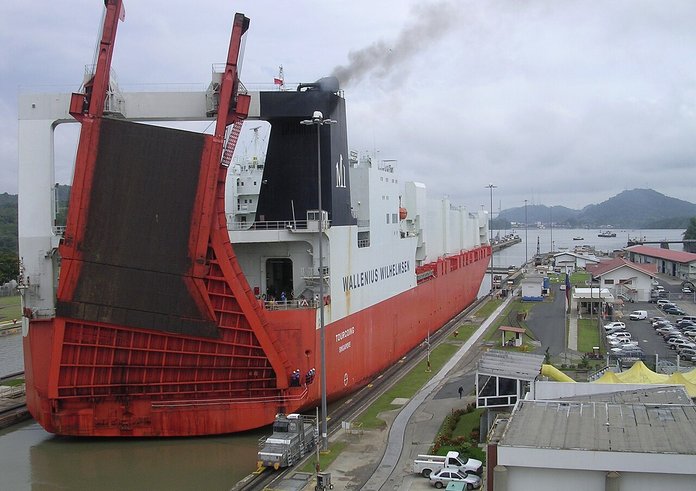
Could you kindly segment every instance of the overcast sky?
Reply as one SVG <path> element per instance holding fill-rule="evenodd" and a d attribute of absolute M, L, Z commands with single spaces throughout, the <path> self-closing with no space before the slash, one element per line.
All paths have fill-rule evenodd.
<path fill-rule="evenodd" d="M 494 183 L 493 206 L 496 210 L 531 204 L 561 205 L 576 208 L 603 201 L 626 189 L 651 188 L 670 196 L 696 203 L 696 2 L 691 0 L 561 1 L 513 0 L 445 1 L 363 0 L 227 1 L 199 0 L 194 2 L 151 0 L 126 2 L 126 22 L 119 25 L 113 67 L 124 91 L 160 84 L 204 89 L 209 82 L 211 65 L 225 60 L 233 14 L 241 11 L 251 19 L 241 79 L 247 86 L 273 88 L 272 81 L 282 64 L 287 84 L 310 82 L 335 72 L 341 77 L 347 103 L 350 149 L 376 151 L 380 157 L 397 159 L 402 180 L 424 181 L 431 196 L 446 195 L 469 208 L 490 207 L 489 183 Z M 84 66 L 92 62 L 103 8 L 101 0 L 72 0 L 68 2 L 1 0 L 0 15 L 0 192 L 17 193 L 17 97 L 20 90 L 74 91 L 80 88 Z M 56 140 L 56 180 L 68 184 L 74 154 L 75 126 L 58 129 Z"/>

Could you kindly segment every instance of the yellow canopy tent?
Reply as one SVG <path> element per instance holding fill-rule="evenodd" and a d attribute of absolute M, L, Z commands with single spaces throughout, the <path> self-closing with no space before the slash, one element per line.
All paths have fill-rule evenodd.
<path fill-rule="evenodd" d="M 617 374 L 617 376 L 621 381 L 626 383 L 649 384 L 667 383 L 668 375 L 655 373 L 651 370 L 641 361 L 637 361 L 629 370 Z"/>
<path fill-rule="evenodd" d="M 605 384 L 614 384 L 623 383 L 617 376 L 615 372 L 607 371 L 599 378 L 594 381 L 594 383 Z"/>
<path fill-rule="evenodd" d="M 668 377 L 667 383 L 683 385 L 688 393 L 689 397 L 693 398 L 696 397 L 696 384 L 693 383 L 686 378 L 683 373 L 676 372 Z"/>

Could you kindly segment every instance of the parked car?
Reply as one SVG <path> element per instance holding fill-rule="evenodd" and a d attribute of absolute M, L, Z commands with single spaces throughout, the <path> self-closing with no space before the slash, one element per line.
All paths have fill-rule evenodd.
<path fill-rule="evenodd" d="M 671 322 L 667 320 L 663 320 L 661 321 L 657 321 L 651 324 L 654 329 L 657 329 L 661 327 L 675 327 L 672 322 Z"/>
<path fill-rule="evenodd" d="M 686 328 L 692 326 L 696 326 L 696 322 L 686 319 L 683 318 L 678 320 L 674 323 L 677 327 L 683 328 Z"/>
<path fill-rule="evenodd" d="M 659 308 L 662 305 L 672 303 L 667 300 L 662 299 L 658 300 L 656 302 Z"/>
<path fill-rule="evenodd" d="M 682 309 L 676 306 L 672 307 L 666 307 L 662 310 L 666 313 L 673 315 L 683 315 L 686 313 Z"/>
<path fill-rule="evenodd" d="M 613 334 L 607 335 L 606 338 L 609 339 L 613 339 L 624 338 L 629 339 L 632 337 L 630 332 L 624 331 L 620 331 Z"/>
<path fill-rule="evenodd" d="M 642 320 L 647 319 L 647 311 L 643 310 L 636 310 L 638 311 L 634 311 L 629 314 L 629 319 L 634 320 Z"/>
<path fill-rule="evenodd" d="M 625 323 L 616 321 L 615 322 L 611 322 L 607 324 L 604 325 L 604 327 L 605 331 L 615 327 L 626 328 Z"/>
<path fill-rule="evenodd" d="M 673 308 L 677 308 L 676 304 L 675 304 L 671 302 L 667 302 L 659 305 L 657 306 L 664 312 L 666 312 L 667 309 Z"/>
<path fill-rule="evenodd" d="M 675 347 L 678 353 L 681 355 L 684 350 L 696 350 L 696 342 L 689 338 L 686 338 L 687 343 L 679 344 L 678 343 Z"/>
<path fill-rule="evenodd" d="M 681 289 L 682 293 L 688 294 L 692 294 L 693 292 L 694 291 L 690 288 L 688 287 L 684 287 Z"/>
<path fill-rule="evenodd" d="M 613 335 L 622 332 L 626 332 L 626 328 L 616 327 L 609 330 L 605 331 L 605 334 L 608 335 Z"/>
<path fill-rule="evenodd" d="M 638 347 L 638 342 L 625 338 L 620 338 L 616 339 L 608 340 L 607 344 L 612 347 L 627 347 L 631 346 L 634 347 Z"/>
<path fill-rule="evenodd" d="M 674 338 L 680 338 L 685 339 L 685 338 L 682 333 L 677 331 L 678 332 L 666 333 L 662 335 L 665 342 L 667 342 L 671 339 Z"/>
<path fill-rule="evenodd" d="M 680 357 L 684 358 L 696 356 L 696 349 L 694 348 L 685 348 L 687 347 L 679 349 L 679 353 Z"/>
<path fill-rule="evenodd" d="M 626 347 L 619 350 L 611 353 L 615 358 L 626 361 L 645 360 L 645 355 L 643 350 L 638 347 Z"/>
<path fill-rule="evenodd" d="M 651 323 L 653 323 L 661 321 L 666 321 L 668 320 L 664 317 L 658 316 L 654 316 L 649 319 Z"/>
<path fill-rule="evenodd" d="M 692 348 L 696 346 L 692 341 L 687 339 L 683 337 L 674 337 L 667 340 L 667 344 L 672 350 L 677 349 L 678 346 L 682 346 Z"/>
<path fill-rule="evenodd" d="M 443 468 L 429 475 L 430 483 L 436 488 L 441 489 L 447 486 L 448 482 L 461 482 L 466 483 L 466 490 L 479 489 L 481 486 L 481 478 L 477 475 L 462 473 L 451 469 Z"/>

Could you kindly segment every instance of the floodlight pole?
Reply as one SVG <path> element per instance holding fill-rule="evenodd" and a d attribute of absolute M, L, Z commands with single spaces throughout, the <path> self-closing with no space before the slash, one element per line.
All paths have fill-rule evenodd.
<path fill-rule="evenodd" d="M 319 223 L 318 228 L 319 280 L 319 299 L 320 319 L 320 380 L 321 402 L 321 446 L 323 450 L 328 450 L 327 413 L 326 367 L 325 350 L 325 329 L 324 306 L 324 289 L 323 256 L 322 244 L 323 240 L 323 220 L 322 197 L 321 162 L 321 126 L 334 124 L 338 121 L 330 119 L 325 119 L 321 111 L 314 111 L 312 119 L 304 120 L 300 121 L 302 125 L 315 125 L 317 129 L 317 182 Z"/>
<path fill-rule="evenodd" d="M 528 200 L 526 199 L 524 200 L 525 206 L 525 268 L 527 267 L 528 259 L 528 246 L 527 248 L 528 243 L 527 236 L 528 236 L 527 213 L 527 204 Z"/>
<path fill-rule="evenodd" d="M 496 185 L 490 184 L 484 187 L 489 188 L 490 192 L 490 210 L 489 225 L 491 252 L 490 274 L 491 288 L 491 296 L 494 289 L 494 283 L 493 279 L 494 273 L 493 269 L 494 267 L 493 231 L 492 226 L 493 213 L 492 209 L 493 203 L 493 199 L 492 192 L 493 194 L 493 189 L 497 187 Z"/>

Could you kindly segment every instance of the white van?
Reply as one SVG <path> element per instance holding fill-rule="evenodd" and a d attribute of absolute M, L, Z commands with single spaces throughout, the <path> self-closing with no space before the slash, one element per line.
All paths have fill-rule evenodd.
<path fill-rule="evenodd" d="M 642 320 L 647 319 L 647 311 L 643 310 L 636 310 L 638 311 L 634 311 L 629 314 L 629 319 L 634 320 Z"/>

